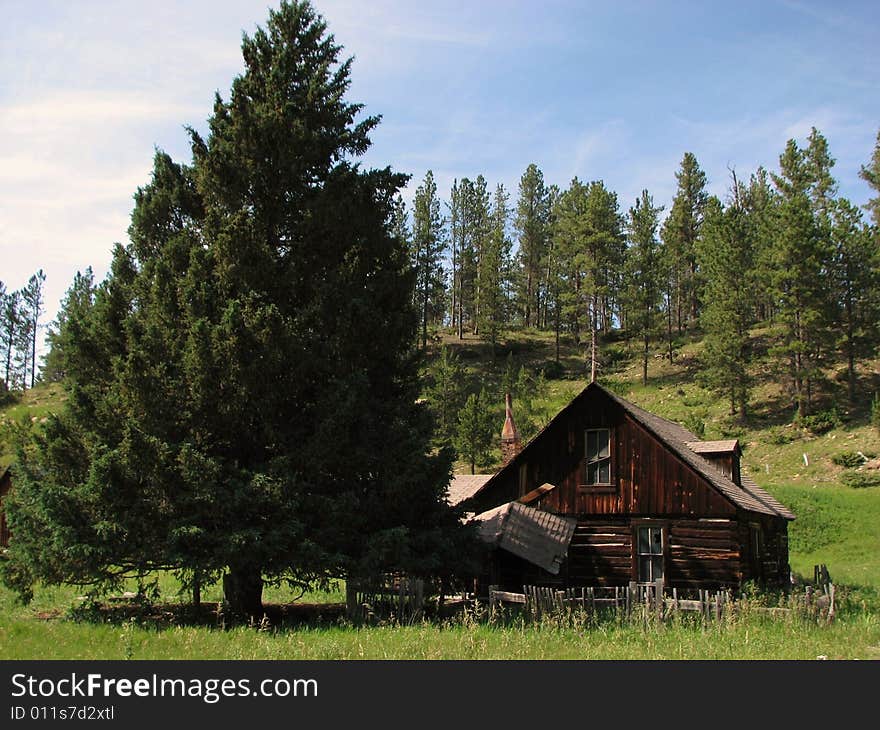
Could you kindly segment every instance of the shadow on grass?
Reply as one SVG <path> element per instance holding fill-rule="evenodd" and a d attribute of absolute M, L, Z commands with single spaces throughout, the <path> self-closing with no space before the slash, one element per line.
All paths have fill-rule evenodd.
<path fill-rule="evenodd" d="M 75 622 L 122 625 L 134 622 L 141 626 L 161 630 L 181 626 L 222 629 L 250 625 L 261 628 L 292 628 L 337 625 L 345 618 L 345 603 L 263 603 L 263 615 L 259 621 L 237 618 L 224 612 L 223 604 L 215 602 L 204 602 L 199 605 L 172 603 L 140 603 L 136 601 L 104 601 L 84 604 L 68 611 L 66 618 Z M 38 614 L 37 618 L 50 619 L 63 617 L 59 611 L 53 614 Z"/>

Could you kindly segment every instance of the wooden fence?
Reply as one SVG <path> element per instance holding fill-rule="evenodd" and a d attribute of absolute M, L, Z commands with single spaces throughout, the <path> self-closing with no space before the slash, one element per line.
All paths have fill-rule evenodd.
<path fill-rule="evenodd" d="M 787 596 L 786 605 L 764 607 L 752 601 L 738 600 L 730 590 L 698 590 L 680 594 L 677 588 L 666 588 L 662 581 L 646 584 L 631 582 L 627 586 L 565 588 L 525 585 L 522 593 L 501 591 L 490 585 L 489 596 L 490 614 L 495 615 L 504 607 L 520 609 L 530 619 L 539 619 L 544 616 L 565 616 L 577 611 L 586 616 L 598 616 L 611 613 L 629 618 L 636 616 L 661 620 L 683 612 L 700 614 L 706 621 L 714 620 L 719 621 L 731 611 L 738 611 L 747 606 L 750 611 L 775 615 L 784 615 L 796 611 L 831 623 L 835 614 L 835 586 L 830 580 L 826 566 L 816 566 L 814 574 L 815 585 L 806 585 L 802 591 L 793 591 Z"/>
<path fill-rule="evenodd" d="M 373 619 L 395 619 L 401 622 L 412 622 L 423 616 L 425 593 L 423 580 L 400 574 L 389 574 L 373 581 L 365 582 L 347 581 L 346 586 L 346 614 L 352 621 L 361 622 Z"/>

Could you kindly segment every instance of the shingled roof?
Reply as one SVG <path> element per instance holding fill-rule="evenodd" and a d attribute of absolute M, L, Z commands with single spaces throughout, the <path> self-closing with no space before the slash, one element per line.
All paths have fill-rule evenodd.
<path fill-rule="evenodd" d="M 590 387 L 599 388 L 644 427 L 651 431 L 678 455 L 733 503 L 746 510 L 792 520 L 796 517 L 787 509 L 747 477 L 741 477 L 742 486 L 738 485 L 722 473 L 709 461 L 700 456 L 695 447 L 699 448 L 700 440 L 697 436 L 682 426 L 645 410 L 594 383 L 582 392 L 586 393 Z M 714 444 L 706 450 L 702 453 L 709 453 L 718 442 L 708 442 Z M 724 451 L 730 449 L 718 449 Z"/>
<path fill-rule="evenodd" d="M 693 447 L 703 443 L 712 443 L 712 450 L 718 442 L 703 442 L 694 434 L 679 424 L 651 413 L 595 383 L 590 384 L 551 420 L 520 452 L 515 458 L 471 493 L 469 498 L 484 490 L 496 476 L 515 466 L 528 450 L 530 445 L 536 441 L 578 401 L 596 389 L 615 402 L 638 423 L 650 432 L 736 506 L 749 511 L 792 520 L 796 516 L 747 477 L 743 475 L 741 487 L 735 483 L 708 460 L 699 455 Z"/>
<path fill-rule="evenodd" d="M 472 497 L 488 480 L 492 478 L 493 474 L 478 474 L 474 475 L 454 475 L 449 485 L 447 500 L 451 506 L 455 506 Z"/>
<path fill-rule="evenodd" d="M 514 502 L 509 502 L 477 515 L 474 519 L 478 524 L 478 536 L 484 542 L 512 553 L 556 575 L 565 559 L 577 524 L 576 518 L 563 517 Z"/>

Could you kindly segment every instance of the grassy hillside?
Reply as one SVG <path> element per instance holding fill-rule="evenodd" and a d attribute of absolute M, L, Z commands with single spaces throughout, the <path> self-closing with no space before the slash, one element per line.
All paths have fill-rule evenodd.
<path fill-rule="evenodd" d="M 698 335 L 683 339 L 676 349 L 673 364 L 657 353 L 650 358 L 648 385 L 641 383 L 641 363 L 625 342 L 606 343 L 603 352 L 607 364 L 602 381 L 621 395 L 648 410 L 697 430 L 702 426 L 704 439 L 738 438 L 743 448 L 743 469 L 796 513 L 798 519 L 790 527 L 791 564 L 794 571 L 811 576 L 814 563 L 826 563 L 835 581 L 880 588 L 880 487 L 856 488 L 843 483 L 844 474 L 857 472 L 834 463 L 833 458 L 847 452 L 880 455 L 880 435 L 869 423 L 870 395 L 880 389 L 880 360 L 859 363 L 860 402 L 853 407 L 837 405 L 836 425 L 819 435 L 796 423 L 794 403 L 785 387 L 785 379 L 767 352 L 772 332 L 766 328 L 753 331 L 753 346 L 758 355 L 753 371 L 754 385 L 749 416 L 744 425 L 729 413 L 729 403 L 701 385 L 699 377 L 699 357 L 703 344 Z M 436 338 L 431 356 L 435 356 L 441 343 L 459 354 L 475 390 L 481 382 L 498 393 L 498 427 L 504 418 L 499 385 L 509 361 L 534 371 L 548 367 L 555 358 L 555 344 L 551 334 L 534 332 L 517 333 L 501 343 L 493 357 L 490 348 L 473 337 L 460 341 L 448 333 Z M 586 385 L 587 366 L 583 350 L 566 339 L 561 348 L 562 377 L 547 380 L 547 392 L 539 405 L 549 419 Z M 840 368 L 830 368 L 816 392 L 817 412 L 830 412 L 834 402 L 846 404 L 845 382 Z M 499 451 L 493 464 L 484 465 L 486 472 L 498 468 Z M 468 466 L 460 462 L 456 471 L 466 473 Z"/>
<path fill-rule="evenodd" d="M 39 385 L 15 397 L 8 403 L 0 407 L 0 471 L 9 466 L 13 458 L 9 429 L 16 422 L 24 420 L 30 420 L 38 423 L 46 418 L 51 412 L 59 412 L 63 405 L 65 397 L 65 391 L 59 382 Z"/>

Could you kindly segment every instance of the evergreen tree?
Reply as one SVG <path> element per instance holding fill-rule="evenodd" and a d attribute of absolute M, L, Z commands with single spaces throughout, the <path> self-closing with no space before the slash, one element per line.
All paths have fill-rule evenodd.
<path fill-rule="evenodd" d="M 435 441 L 440 447 L 452 445 L 457 431 L 458 414 L 463 406 L 465 390 L 465 372 L 455 352 L 445 345 L 440 348 L 439 357 L 432 363 L 428 371 L 427 383 L 425 395 L 434 418 L 434 429 Z"/>
<path fill-rule="evenodd" d="M 490 199 L 485 178 L 479 174 L 474 184 L 465 209 L 465 220 L 469 222 L 469 251 L 471 255 L 472 278 L 473 286 L 469 297 L 473 334 L 480 334 L 480 324 L 483 319 L 481 308 L 484 298 L 484 288 L 493 286 L 485 280 L 497 277 L 497 266 L 500 261 L 497 256 L 494 262 L 496 271 L 489 271 L 492 262 L 487 263 L 485 259 L 491 233 L 490 212 Z"/>
<path fill-rule="evenodd" d="M 36 379 L 36 344 L 40 318 L 43 313 L 43 287 L 46 277 L 41 268 L 37 273 L 31 276 L 22 293 L 22 299 L 27 318 L 30 340 L 28 344 L 30 351 L 30 387 L 34 386 Z"/>
<path fill-rule="evenodd" d="M 76 346 L 70 342 L 75 341 L 80 335 L 76 328 L 82 328 L 88 320 L 94 302 L 96 290 L 92 268 L 88 267 L 85 272 L 77 272 L 71 286 L 67 291 L 56 319 L 50 326 L 46 339 L 49 348 L 42 370 L 43 380 L 50 382 L 62 382 L 67 374 L 67 352 Z"/>
<path fill-rule="evenodd" d="M 440 213 L 440 204 L 432 171 L 428 170 L 423 182 L 416 190 L 414 201 L 412 246 L 416 280 L 417 307 L 420 317 L 422 349 L 426 349 L 427 343 L 428 324 L 443 318 L 445 289 L 442 257 L 445 246 L 443 238 L 443 220 Z"/>
<path fill-rule="evenodd" d="M 787 361 L 799 417 L 807 416 L 811 406 L 813 385 L 820 374 L 820 366 L 830 340 L 829 295 L 825 285 L 830 274 L 831 250 L 823 221 L 817 217 L 817 190 L 824 189 L 824 184 L 815 177 L 816 167 L 808 152 L 799 148 L 794 140 L 789 140 L 780 159 L 780 173 L 772 176 L 780 198 L 777 211 L 773 252 L 774 291 L 779 315 L 784 331 L 782 343 L 774 350 Z"/>
<path fill-rule="evenodd" d="M 738 412 L 741 422 L 746 420 L 750 381 L 748 367 L 750 358 L 749 343 L 749 328 L 752 321 L 754 288 L 752 281 L 754 250 L 754 233 L 753 222 L 741 205 L 737 183 L 734 177 L 734 201 L 725 209 L 714 196 L 706 204 L 702 238 L 698 242 L 696 252 L 699 267 L 705 278 L 705 301 L 700 320 L 705 333 L 702 380 L 711 388 L 729 399 L 731 416 Z"/>
<path fill-rule="evenodd" d="M 583 328 L 589 331 L 589 348 L 587 358 L 591 381 L 596 379 L 599 366 L 599 330 L 609 322 L 603 321 L 602 312 L 603 304 L 611 292 L 611 285 L 616 281 L 608 273 L 620 267 L 621 220 L 619 215 L 616 194 L 607 190 L 601 181 L 594 181 L 585 186 L 576 177 L 563 195 L 564 199 L 559 209 L 558 241 L 562 250 L 561 255 L 567 264 L 569 283 L 567 292 L 563 295 L 564 311 L 574 324 L 577 340 Z"/>
<path fill-rule="evenodd" d="M 552 185 L 550 189 L 550 214 L 548 220 L 548 247 L 543 267 L 546 271 L 546 291 L 544 315 L 545 326 L 552 318 L 555 340 L 555 362 L 560 362 L 560 339 L 563 322 L 562 312 L 565 283 L 566 263 L 564 259 L 564 234 L 560 227 L 563 205 L 563 198 L 558 186 Z"/>
<path fill-rule="evenodd" d="M 769 320 L 774 316 L 776 305 L 773 287 L 774 245 L 776 231 L 778 196 L 771 187 L 769 175 L 764 168 L 760 167 L 751 177 L 748 185 L 740 194 L 741 204 L 748 215 L 754 236 L 753 243 L 753 258 L 754 264 L 751 279 L 754 289 L 753 299 L 756 320 Z"/>
<path fill-rule="evenodd" d="M 519 238 L 519 256 L 521 273 L 520 298 L 524 326 L 540 326 L 542 263 L 545 257 L 549 234 L 548 221 L 550 210 L 549 192 L 544 182 L 543 174 L 536 164 L 530 164 L 522 176 L 519 185 L 518 199 L 516 208 L 515 225 Z"/>
<path fill-rule="evenodd" d="M 351 60 L 339 63 L 340 48 L 308 2 L 283 2 L 264 28 L 242 41 L 245 71 L 235 79 L 228 102 L 217 96 L 206 139 L 192 130 L 192 169 L 158 159 L 151 184 L 137 196 L 129 246 L 115 248 L 111 272 L 98 291 L 84 338 L 72 341 L 70 409 L 20 454 L 10 520 L 17 537 L 4 576 L 24 594 L 33 579 L 112 585 L 122 576 L 163 567 L 183 570 L 193 581 L 223 572 L 225 597 L 233 613 L 260 616 L 263 578 L 305 586 L 344 576 L 354 579 L 388 569 L 437 574 L 462 552 L 458 518 L 443 501 L 450 470 L 449 454 L 430 455 L 430 413 L 417 399 L 416 314 L 411 303 L 412 277 L 406 250 L 392 230 L 394 199 L 406 178 L 389 170 L 362 170 L 352 161 L 366 151 L 377 117 L 357 119 L 363 107 L 343 100 L 349 85 Z"/>
<path fill-rule="evenodd" d="M 471 394 L 459 414 L 455 444 L 458 455 L 470 465 L 471 474 L 475 473 L 477 463 L 482 465 L 487 462 L 495 437 L 495 419 L 485 389 L 482 389 L 479 394 Z"/>
<path fill-rule="evenodd" d="M 857 357 L 870 355 L 880 339 L 878 324 L 880 320 L 880 251 L 872 237 L 870 229 L 862 222 L 860 210 L 845 199 L 837 199 L 830 213 L 832 222 L 831 233 L 833 249 L 833 277 L 836 312 L 835 320 L 839 323 L 838 344 L 846 360 L 848 393 L 850 404 L 856 404 L 856 381 L 855 362 Z"/>
<path fill-rule="evenodd" d="M 701 229 L 704 209 L 707 201 L 706 176 L 700 167 L 694 154 L 686 152 L 676 175 L 678 186 L 669 215 L 663 225 L 661 234 L 667 254 L 669 281 L 670 301 L 674 303 L 674 317 L 678 332 L 682 331 L 687 320 L 696 321 L 698 317 L 701 288 L 695 250 Z"/>
<path fill-rule="evenodd" d="M 18 339 L 18 331 L 21 320 L 20 309 L 20 292 L 16 291 L 6 293 L 4 287 L 4 293 L 0 300 L 0 346 L 4 362 L 4 385 L 7 390 L 15 389 L 15 375 L 13 369 L 13 358 L 15 346 Z"/>
<path fill-rule="evenodd" d="M 463 338 L 465 323 L 477 335 L 479 331 L 479 310 L 482 269 L 481 260 L 490 229 L 489 197 L 484 177 L 480 174 L 474 182 L 465 177 L 453 187 L 450 205 L 450 232 L 454 257 L 458 262 L 457 290 L 453 295 L 458 309 L 453 318 L 457 326 L 459 339 Z"/>
<path fill-rule="evenodd" d="M 496 350 L 497 341 L 505 323 L 505 304 L 503 274 L 505 263 L 510 257 L 510 242 L 506 231 L 509 212 L 508 207 L 508 195 L 500 183 L 496 188 L 489 221 L 490 231 L 484 242 L 480 263 L 480 279 L 478 315 L 478 328 L 483 338 L 491 342 L 493 357 Z"/>
<path fill-rule="evenodd" d="M 869 212 L 876 227 L 880 228 L 880 131 L 878 131 L 877 138 L 870 162 L 867 166 L 861 166 L 859 174 L 861 178 L 867 182 L 877 195 L 869 200 L 865 207 Z"/>
<path fill-rule="evenodd" d="M 450 304 L 450 320 L 453 328 L 458 334 L 459 339 L 463 339 L 463 329 L 461 321 L 461 254 L 463 242 L 462 201 L 461 190 L 457 178 L 453 183 L 450 194 L 450 199 L 447 205 L 449 213 L 448 219 L 449 227 L 449 244 L 451 257 Z"/>
<path fill-rule="evenodd" d="M 644 189 L 641 195 L 629 211 L 627 230 L 629 241 L 627 261 L 627 299 L 632 333 L 637 335 L 642 343 L 642 384 L 647 384 L 649 359 L 651 344 L 656 335 L 661 293 L 661 260 L 657 235 L 660 214 L 664 208 L 654 206 L 652 196 Z"/>

